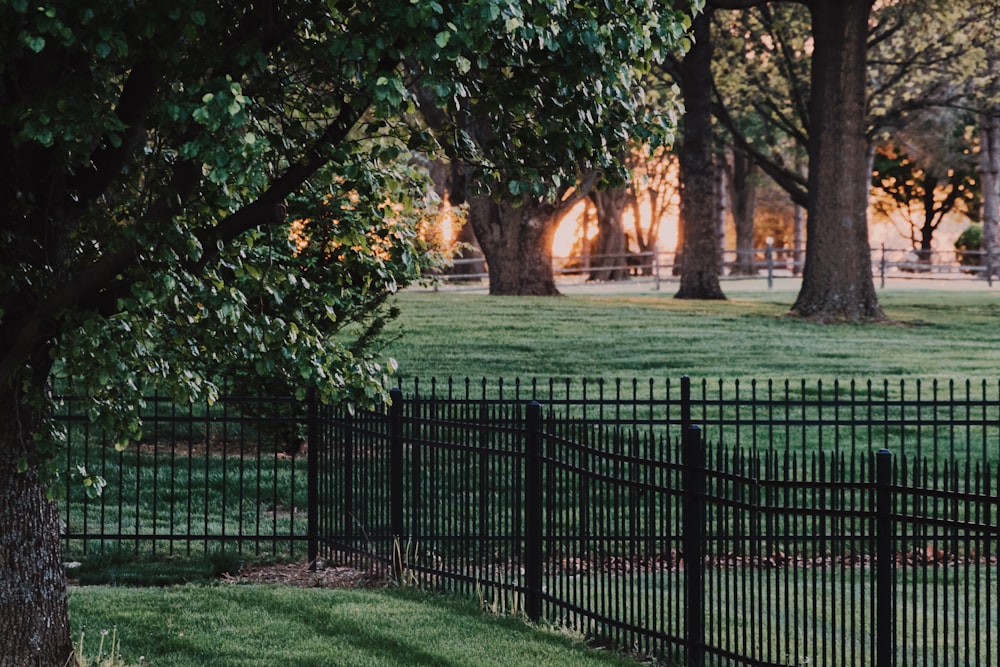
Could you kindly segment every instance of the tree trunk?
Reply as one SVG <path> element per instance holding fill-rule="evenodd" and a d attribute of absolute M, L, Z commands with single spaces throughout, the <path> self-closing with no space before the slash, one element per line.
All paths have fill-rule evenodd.
<path fill-rule="evenodd" d="M 986 255 L 983 259 L 983 264 L 995 273 L 1000 262 L 1000 108 L 980 115 L 980 147 L 979 168 L 982 187 L 982 249 Z"/>
<path fill-rule="evenodd" d="M 718 151 L 714 163 L 715 182 L 714 189 L 716 200 L 716 211 L 714 215 L 717 262 L 718 271 L 716 275 L 723 275 L 725 264 L 725 225 L 728 209 L 728 199 L 726 195 L 728 188 L 728 175 L 725 167 L 726 162 L 724 153 Z"/>
<path fill-rule="evenodd" d="M 46 489 L 39 476 L 34 435 L 40 428 L 43 417 L 38 411 L 21 405 L 16 391 L 0 390 L 0 527 L 0 665 L 7 667 L 64 667 L 72 652 L 68 619 L 66 581 L 63 566 L 58 510 L 55 503 L 46 499 Z M 26 472 L 17 472 L 17 463 L 24 456 L 29 463 Z"/>
<path fill-rule="evenodd" d="M 505 200 L 498 202 L 488 197 L 476 197 L 469 200 L 469 217 L 486 258 L 489 275 L 489 293 L 493 295 L 522 295 L 539 296 L 560 295 L 554 281 L 551 252 L 552 242 L 563 206 L 526 198 L 518 207 Z"/>
<path fill-rule="evenodd" d="M 459 230 L 455 238 L 456 243 L 462 244 L 462 249 L 455 255 L 454 259 L 464 261 L 454 265 L 450 271 L 454 275 L 480 275 L 486 272 L 486 267 L 483 258 L 483 254 L 471 222 L 467 221 Z M 467 202 L 467 166 L 459 162 L 453 162 L 450 166 L 447 182 L 449 202 L 454 206 L 461 206 Z"/>
<path fill-rule="evenodd" d="M 711 67 L 712 49 L 710 37 L 711 10 L 707 9 L 693 20 L 694 43 L 681 62 L 681 86 L 685 107 L 683 137 L 680 153 L 680 170 L 681 192 L 680 220 L 684 242 L 680 286 L 674 298 L 689 299 L 725 299 L 719 281 L 720 267 L 718 257 L 718 215 L 711 119 L 711 101 L 712 79 Z"/>
<path fill-rule="evenodd" d="M 731 207 L 735 230 L 736 260 L 730 272 L 734 275 L 756 275 L 754 225 L 756 198 L 756 191 L 754 179 L 755 164 L 745 152 L 738 150 L 732 150 L 732 166 L 729 181 L 730 196 L 732 203 Z"/>
<path fill-rule="evenodd" d="M 799 204 L 794 204 L 793 215 L 793 275 L 797 276 L 801 275 L 804 261 L 805 233 L 805 210 Z"/>
<path fill-rule="evenodd" d="M 792 312 L 804 317 L 839 320 L 882 319 L 884 314 L 879 304 L 872 277 L 867 218 L 867 208 L 871 177 L 866 140 L 865 74 L 868 19 L 874 0 L 814 0 L 808 3 L 811 12 L 814 42 L 811 79 L 807 243 L 802 285 Z"/>
<path fill-rule="evenodd" d="M 618 187 L 592 192 L 591 197 L 597 212 L 598 233 L 594 243 L 589 280 L 614 281 L 626 280 L 629 276 L 627 264 L 627 248 L 626 237 L 622 219 L 624 211 L 630 200 L 630 194 L 627 187 Z"/>

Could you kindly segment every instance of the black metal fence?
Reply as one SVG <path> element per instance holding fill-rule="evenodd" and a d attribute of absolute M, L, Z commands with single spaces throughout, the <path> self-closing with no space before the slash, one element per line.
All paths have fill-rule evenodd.
<path fill-rule="evenodd" d="M 138 452 L 108 453 L 110 459 L 159 453 L 157 503 L 176 509 L 186 494 L 222 506 L 238 503 L 243 518 L 203 524 L 198 512 L 160 527 L 153 536 L 143 522 L 150 500 L 138 503 L 136 529 L 95 517 L 81 528 L 78 499 L 67 504 L 68 543 L 120 539 L 177 545 L 220 543 L 295 550 L 393 573 L 400 583 L 444 587 L 479 596 L 484 606 L 563 624 L 595 638 L 681 665 L 996 665 L 1000 659 L 1000 529 L 1000 393 L 995 385 L 963 383 L 706 383 L 685 382 L 432 383 L 395 391 L 391 410 L 375 413 L 338 411 L 290 402 L 220 402 L 229 419 L 207 410 L 194 416 L 207 436 L 203 462 L 198 440 L 147 437 Z M 306 457 L 269 434 L 268 404 L 308 442 Z M 204 467 L 212 493 L 173 483 Z M 98 503 L 114 516 L 132 516 L 132 506 L 107 496 Z M 186 416 L 159 407 L 162 424 L 182 424 Z M 90 465 L 102 460 L 90 444 Z M 289 471 L 275 483 L 274 469 Z"/>
<path fill-rule="evenodd" d="M 63 424 L 67 445 L 67 469 L 105 478 L 107 485 L 99 496 L 70 476 L 63 505 L 64 547 L 69 559 L 110 551 L 130 550 L 138 554 L 187 554 L 229 549 L 244 553 L 294 556 L 305 552 L 308 540 L 309 476 L 306 441 L 316 438 L 316 407 L 290 398 L 229 395 L 212 404 L 178 406 L 164 397 L 149 397 L 140 411 L 145 430 L 142 439 L 120 448 L 88 419 L 88 400 L 63 396 L 57 418 Z"/>

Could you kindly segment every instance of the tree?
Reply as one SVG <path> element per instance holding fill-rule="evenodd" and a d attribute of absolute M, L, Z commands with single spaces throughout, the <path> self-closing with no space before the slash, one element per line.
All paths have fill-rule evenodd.
<path fill-rule="evenodd" d="M 675 211 L 679 205 L 679 190 L 677 186 L 677 159 L 675 154 L 663 146 L 651 152 L 647 146 L 633 154 L 632 171 L 632 191 L 633 223 L 632 236 L 635 240 L 640 254 L 640 269 L 643 275 L 653 275 L 655 258 L 649 255 L 657 252 L 661 226 L 665 217 Z M 649 227 L 643 228 L 642 206 L 645 202 L 649 208 Z"/>
<path fill-rule="evenodd" d="M 802 286 L 791 311 L 805 317 L 848 319 L 882 319 L 884 315 L 879 304 L 872 277 L 867 215 L 870 178 L 868 143 L 866 137 L 866 48 L 872 0 L 851 0 L 844 2 L 817 0 L 809 4 L 813 29 L 814 49 L 812 61 L 809 113 L 810 122 L 807 238 L 806 255 Z"/>
<path fill-rule="evenodd" d="M 1000 107 L 980 112 L 979 119 L 979 171 L 981 180 L 982 224 L 982 249 L 986 255 L 984 263 L 992 273 L 1000 264 Z"/>
<path fill-rule="evenodd" d="M 550 3 L 507 4 L 502 13 L 503 31 L 474 44 L 467 38 L 442 40 L 441 49 L 473 49 L 463 62 L 462 88 L 468 92 L 456 101 L 433 90 L 434 84 L 425 77 L 414 81 L 440 103 L 419 105 L 424 118 L 451 157 L 466 165 L 470 222 L 489 265 L 491 294 L 556 294 L 551 267 L 551 248 L 547 245 L 568 196 L 586 196 L 589 186 L 606 187 L 623 184 L 627 177 L 622 158 L 632 141 L 668 142 L 672 137 L 672 106 L 654 114 L 645 103 L 641 80 L 653 64 L 680 47 L 689 19 L 687 14 L 702 3 L 696 0 L 670 3 L 653 0 L 617 0 L 601 3 L 569 3 L 554 0 Z M 517 99 L 520 117 L 507 108 L 505 118 L 498 117 L 494 97 Z M 507 162 L 495 160 L 496 150 L 514 160 Z M 545 135 L 544 149 L 537 139 Z"/>
<path fill-rule="evenodd" d="M 523 196 L 518 201 L 507 196 L 497 199 L 490 196 L 477 196 L 469 200 L 469 218 L 486 258 L 489 269 L 489 293 L 494 295 L 550 296 L 559 295 L 552 268 L 551 253 L 552 241 L 559 221 L 565 211 L 578 201 L 578 197 L 571 196 L 565 200 L 557 197 L 537 197 Z"/>
<path fill-rule="evenodd" d="M 626 264 L 628 248 L 626 232 L 624 226 L 623 215 L 635 195 L 627 185 L 591 191 L 590 197 L 595 207 L 598 231 L 592 246 L 590 280 L 609 281 L 628 280 L 629 272 Z"/>
<path fill-rule="evenodd" d="M 802 287 L 792 311 L 802 316 L 823 319 L 858 319 L 883 317 L 872 282 L 867 234 L 868 166 L 866 111 L 866 63 L 868 26 L 873 0 L 834 2 L 830 0 L 806 0 L 811 31 L 808 49 L 803 41 L 798 49 L 787 43 L 770 41 L 764 47 L 775 52 L 775 57 L 762 60 L 772 71 L 776 63 L 781 76 L 789 82 L 779 101 L 768 108 L 770 118 L 790 136 L 808 137 L 809 173 L 805 189 L 797 175 L 777 160 L 768 160 L 766 152 L 754 146 L 739 133 L 724 103 L 716 108 L 739 146 L 751 153 L 766 172 L 785 186 L 796 201 L 805 201 L 808 212 L 806 256 Z M 782 49 L 808 55 L 810 65 L 808 97 L 803 97 L 796 68 L 780 66 L 790 60 Z M 774 25 L 768 3 L 715 0 L 717 6 L 736 10 L 758 6 L 765 25 Z M 796 126 L 796 116 L 803 123 Z M 808 127 L 807 133 L 797 128 Z"/>
<path fill-rule="evenodd" d="M 861 230 L 862 192 L 861 184 L 840 180 L 850 163 L 867 181 L 873 144 L 909 124 L 915 113 L 928 108 L 968 105 L 969 88 L 979 88 L 986 77 L 974 75 L 995 47 L 996 3 L 932 0 L 880 3 L 862 2 L 845 3 L 813 0 L 800 3 L 713 0 L 714 5 L 731 9 L 759 8 L 740 15 L 750 17 L 767 37 L 743 40 L 753 47 L 726 61 L 731 72 L 763 67 L 759 94 L 775 91 L 766 101 L 752 100 L 753 107 L 784 134 L 809 146 L 809 181 L 805 185 L 783 161 L 769 156 L 766 147 L 741 140 L 733 110 L 740 107 L 742 96 L 727 97 L 716 107 L 722 120 L 741 146 L 751 152 L 763 170 L 787 189 L 795 202 L 808 204 L 807 267 L 794 312 L 820 318 L 879 318 L 883 316 L 871 283 L 869 261 L 862 261 L 867 235 Z M 799 29 L 799 5 L 806 6 L 811 34 Z M 868 159 L 861 161 L 856 136 L 862 136 L 868 144 Z M 801 63 L 810 63 L 809 77 L 803 77 Z M 839 192 L 854 192 L 839 197 L 839 204 L 828 200 Z M 825 166 L 815 163 L 819 153 L 827 156 Z M 825 184 L 825 193 L 813 192 L 814 184 Z M 851 118 L 843 112 L 858 113 L 859 101 L 863 116 Z M 863 274 L 858 278 L 848 273 L 854 267 Z M 835 114 L 826 103 L 840 104 Z M 838 140 L 841 135 L 848 140 L 842 147 Z M 848 253 L 846 245 L 857 246 Z"/>
<path fill-rule="evenodd" d="M 731 152 L 731 159 L 727 163 L 729 190 L 736 237 L 736 259 L 730 273 L 737 275 L 754 275 L 758 272 L 755 263 L 755 248 L 754 221 L 756 202 L 755 164 L 745 152 L 734 148 Z"/>
<path fill-rule="evenodd" d="M 972 125 L 959 115 L 943 110 L 936 113 L 925 112 L 925 120 L 912 123 L 907 130 L 896 133 L 896 140 L 884 143 L 875 150 L 874 186 L 884 195 L 875 201 L 874 210 L 888 220 L 893 220 L 893 214 L 899 214 L 908 225 L 907 234 L 920 262 L 931 263 L 933 236 L 946 216 L 955 211 L 978 218 L 978 195 L 976 163 L 971 151 Z"/>
<path fill-rule="evenodd" d="M 0 431 L 0 556 L 0 654 L 7 665 L 64 665 L 70 652 L 58 520 L 49 495 L 58 489 L 60 433 L 50 418 L 54 374 L 72 378 L 81 394 L 91 397 L 93 419 L 124 443 L 141 429 L 135 415 L 144 388 L 155 383 L 181 398 L 217 396 L 216 368 L 241 367 L 265 376 L 280 369 L 301 393 L 313 388 L 329 401 L 376 402 L 385 398 L 385 368 L 367 350 L 385 314 L 386 295 L 417 275 L 421 254 L 412 229 L 422 215 L 426 186 L 397 164 L 408 146 L 434 148 L 415 114 L 417 86 L 430 91 L 435 106 L 452 111 L 474 104 L 496 131 L 484 141 L 455 124 L 446 146 L 475 166 L 482 183 L 515 191 L 545 171 L 549 183 L 576 179 L 580 162 L 615 172 L 614 154 L 602 142 L 621 133 L 614 121 L 636 101 L 630 72 L 683 32 L 681 23 L 620 23 L 610 42 L 587 43 L 601 29 L 574 31 L 559 2 L 514 4 L 483 0 L 462 3 L 358 2 L 346 7 L 327 2 L 165 3 L 10 2 L 0 3 L 0 128 L 0 423 L 17 426 Z M 622 76 L 600 92 L 557 76 L 559 68 L 579 69 L 574 50 L 620 45 L 601 62 Z M 609 10 L 613 15 L 650 17 L 651 2 L 620 2 Z M 644 28 L 634 51 L 619 38 L 628 27 Z M 287 246 L 290 212 L 305 246 Z M 540 112 L 555 99 L 562 105 L 549 115 Z"/>
<path fill-rule="evenodd" d="M 717 205 L 718 197 L 711 111 L 712 74 L 711 69 L 712 48 L 711 41 L 711 8 L 695 18 L 692 31 L 694 42 L 692 46 L 679 65 L 680 81 L 685 107 L 681 146 L 679 152 L 679 168 L 681 188 L 680 223 L 682 228 L 683 248 L 680 271 L 680 286 L 674 298 L 689 299 L 725 299 L 719 280 L 721 269 L 718 251 L 721 212 Z"/>

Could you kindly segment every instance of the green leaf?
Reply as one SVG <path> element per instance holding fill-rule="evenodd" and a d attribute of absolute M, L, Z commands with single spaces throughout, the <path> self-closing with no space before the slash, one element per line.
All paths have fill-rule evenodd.
<path fill-rule="evenodd" d="M 39 53 L 44 49 L 46 42 L 43 37 L 36 35 L 26 35 L 22 37 L 22 39 L 26 46 L 34 52 Z"/>

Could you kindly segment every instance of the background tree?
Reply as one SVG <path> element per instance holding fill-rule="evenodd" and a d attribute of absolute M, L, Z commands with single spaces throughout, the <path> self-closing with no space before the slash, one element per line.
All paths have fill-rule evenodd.
<path fill-rule="evenodd" d="M 597 228 L 598 232 L 591 246 L 589 279 L 601 281 L 618 281 L 627 279 L 630 273 L 627 264 L 628 245 L 623 216 L 635 196 L 629 185 L 622 185 L 595 190 L 589 194 L 595 208 Z"/>
<path fill-rule="evenodd" d="M 877 148 L 874 161 L 874 184 L 879 197 L 875 198 L 873 210 L 891 223 L 897 214 L 905 221 L 907 228 L 904 233 L 910 240 L 920 262 L 931 263 L 934 235 L 947 215 L 955 211 L 978 219 L 979 207 L 977 163 L 971 149 L 973 126 L 959 115 L 943 110 L 936 113 L 925 113 L 925 120 L 911 122 L 907 129 L 895 134 L 895 141 L 886 142 Z"/>
<path fill-rule="evenodd" d="M 983 262 L 991 271 L 996 267 L 1000 267 L 1000 107 L 983 111 L 979 115 L 979 171 L 981 182 L 981 196 L 982 250 L 987 254 Z"/>
<path fill-rule="evenodd" d="M 610 42 L 587 42 L 604 33 L 599 14 L 557 12 L 561 3 L 512 4 L 483 0 L 462 3 L 358 2 L 346 7 L 327 2 L 175 3 L 47 3 L 45 7 L 15 0 L 0 3 L 0 209 L 0 423 L 17 426 L 0 431 L 0 594 L 0 654 L 9 665 L 63 665 L 70 653 L 58 518 L 49 496 L 59 471 L 61 435 L 50 417 L 54 372 L 73 378 L 80 393 L 93 399 L 91 416 L 124 443 L 142 428 L 136 417 L 143 390 L 153 383 L 181 398 L 214 398 L 219 390 L 212 369 L 240 366 L 265 374 L 287 368 L 300 392 L 314 387 L 327 401 L 382 401 L 386 368 L 365 350 L 377 331 L 386 294 L 416 275 L 421 255 L 412 227 L 420 218 L 426 185 L 394 166 L 408 145 L 426 147 L 428 138 L 416 118 L 413 91 L 418 78 L 440 108 L 456 111 L 473 104 L 496 131 L 485 139 L 456 124 L 446 145 L 469 162 L 492 192 L 522 196 L 547 173 L 551 190 L 577 177 L 580 163 L 617 173 L 612 141 L 629 133 L 614 121 L 636 109 L 632 72 L 683 32 L 683 25 L 647 21 L 656 7 L 648 2 L 608 3 L 610 13 L 631 18 L 614 26 Z M 607 90 L 593 88 L 591 47 L 611 47 L 600 62 L 618 75 Z M 302 249 L 281 244 L 289 232 L 289 210 L 301 223 Z M 580 29 L 575 21 L 589 18 L 602 30 Z M 589 75 L 559 79 L 559 68 Z M 561 106 L 542 114 L 553 99 Z"/>
<path fill-rule="evenodd" d="M 711 108 L 712 80 L 711 63 L 712 57 L 711 24 L 712 8 L 709 4 L 705 12 L 695 17 L 692 28 L 693 44 L 677 68 L 685 108 L 682 137 L 679 152 L 679 170 L 681 189 L 680 220 L 683 243 L 680 271 L 680 286 L 674 298 L 695 299 L 725 299 L 719 280 L 721 267 L 718 249 L 720 245 L 721 212 L 717 205 L 719 194 L 717 187 Z"/>
<path fill-rule="evenodd" d="M 562 212 L 571 197 L 585 196 L 591 184 L 600 187 L 620 185 L 627 176 L 621 157 L 633 141 L 670 140 L 669 113 L 651 113 L 644 102 L 641 80 L 652 64 L 679 47 L 688 21 L 684 14 L 699 2 L 664 3 L 653 0 L 617 0 L 604 3 L 520 3 L 497 5 L 502 29 L 475 43 L 466 35 L 439 39 L 437 45 L 447 53 L 456 53 L 463 67 L 459 84 L 464 94 L 459 99 L 443 93 L 429 76 L 414 78 L 414 85 L 439 103 L 419 105 L 424 117 L 451 158 L 466 165 L 469 218 L 489 266 L 491 294 L 555 294 L 550 242 Z M 517 99 L 518 117 L 509 104 L 500 118 L 494 98 Z M 467 20 L 483 20 L 472 11 Z M 543 150 L 539 136 L 547 137 Z"/>
<path fill-rule="evenodd" d="M 995 53 L 997 2 L 917 0 L 904 3 L 877 3 L 865 24 L 867 35 L 867 112 L 863 121 L 851 121 L 852 127 L 862 124 L 871 155 L 872 147 L 908 125 L 922 110 L 947 107 L 968 108 L 970 96 L 983 101 L 991 78 L 984 71 Z M 735 80 L 740 80 L 745 72 L 758 70 L 757 81 L 765 81 L 751 105 L 776 126 L 782 127 L 785 134 L 817 150 L 815 133 L 821 127 L 811 115 L 809 104 L 819 83 L 815 80 L 817 57 L 821 54 L 818 27 L 829 33 L 830 24 L 816 22 L 828 10 L 839 12 L 839 3 L 813 2 L 794 3 L 788 2 L 753 3 L 734 0 L 716 0 L 715 4 L 733 9 L 745 9 L 752 4 L 760 7 L 739 14 L 755 26 L 762 39 L 748 39 L 738 55 L 726 59 L 727 70 L 736 73 Z M 862 295 L 876 318 L 879 311 L 867 285 L 836 285 L 836 274 L 844 275 L 846 257 L 830 257 L 830 263 L 840 265 L 830 270 L 806 273 L 799 303 L 807 313 L 817 309 L 825 293 L 830 301 L 848 302 L 832 296 L 837 293 Z M 784 186 L 796 202 L 804 203 L 806 191 L 780 160 L 770 159 L 764 146 L 747 141 L 740 144 L 752 151 L 763 169 Z M 749 98 L 724 95 L 717 110 L 734 137 L 741 136 L 732 120 L 749 104 Z M 809 230 L 825 226 L 812 219 L 821 211 L 810 209 Z M 807 261 L 825 262 L 823 254 L 807 253 Z M 868 274 L 857 250 L 853 265 Z M 810 77 L 802 77 L 802 63 L 811 63 Z M 806 30 L 802 28 L 802 8 L 809 10 Z M 852 315 L 844 311 L 841 316 L 864 316 L 865 307 Z M 815 311 L 834 313 L 836 306 Z M 860 233 L 845 237 L 860 242 Z M 855 21 L 853 31 L 860 31 L 861 21 Z M 851 43 L 862 43 L 850 32 Z M 819 285 L 833 280 L 828 289 Z M 760 97 L 773 100 L 762 104 Z M 810 165 L 816 157 L 810 152 Z"/>
<path fill-rule="evenodd" d="M 659 243 L 661 226 L 668 216 L 678 217 L 677 212 L 679 205 L 679 191 L 677 175 L 677 155 L 665 146 L 651 151 L 648 147 L 644 147 L 633 154 L 632 165 L 632 183 L 631 188 L 633 195 L 631 199 L 633 227 L 631 237 L 635 240 L 640 257 L 639 266 L 643 275 L 653 275 L 654 259 L 651 255 L 660 252 Z M 649 222 L 648 226 L 644 226 L 643 206 L 648 206 Z"/>
<path fill-rule="evenodd" d="M 728 175 L 727 180 L 733 220 L 734 221 L 736 258 L 730 273 L 736 275 L 755 275 L 757 271 L 755 260 L 756 248 L 754 229 L 756 206 L 756 165 L 747 153 L 739 149 L 732 149 L 726 164 Z"/>

